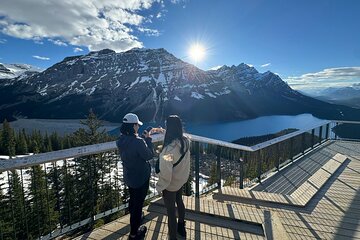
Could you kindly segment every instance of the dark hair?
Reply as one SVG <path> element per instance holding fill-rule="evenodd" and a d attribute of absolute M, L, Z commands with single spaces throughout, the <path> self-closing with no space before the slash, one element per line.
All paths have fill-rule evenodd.
<path fill-rule="evenodd" d="M 183 135 L 183 128 L 181 120 L 177 115 L 171 115 L 167 118 L 166 123 L 166 130 L 164 140 L 164 144 L 163 148 L 170 144 L 175 140 L 177 139 L 179 140 L 181 144 L 181 148 L 180 151 L 182 155 L 185 152 L 184 147 L 185 140 L 184 142 L 185 137 Z"/>
<path fill-rule="evenodd" d="M 121 134 L 126 135 L 135 135 L 134 125 L 136 124 L 133 123 L 123 123 L 120 128 L 120 130 Z"/>

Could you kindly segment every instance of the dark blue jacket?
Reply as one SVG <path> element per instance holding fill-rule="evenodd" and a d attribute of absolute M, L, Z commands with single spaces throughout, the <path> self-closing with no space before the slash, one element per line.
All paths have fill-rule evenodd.
<path fill-rule="evenodd" d="M 152 139 L 150 138 L 143 139 L 137 136 L 133 136 L 121 135 L 116 142 L 117 146 L 119 150 L 123 167 L 123 172 L 124 180 L 126 185 L 132 188 L 138 188 L 142 186 L 150 177 L 151 168 L 150 163 L 147 161 L 153 158 L 153 148 Z"/>

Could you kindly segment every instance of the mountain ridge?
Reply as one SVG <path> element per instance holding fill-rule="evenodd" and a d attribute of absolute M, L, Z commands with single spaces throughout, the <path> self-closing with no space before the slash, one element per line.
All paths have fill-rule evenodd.
<path fill-rule="evenodd" d="M 247 119 L 267 115 L 275 115 L 286 114 L 291 115 L 309 112 L 321 118 L 338 118 L 347 117 L 360 118 L 360 113 L 351 113 L 352 109 L 341 106 L 332 105 L 307 97 L 292 89 L 277 75 L 271 72 L 259 73 L 255 68 L 243 63 L 236 66 L 223 66 L 216 70 L 205 71 L 198 68 L 177 58 L 162 48 L 157 49 L 133 49 L 120 53 L 107 49 L 82 55 L 68 57 L 41 72 L 8 80 L 2 81 L 0 85 L 0 94 L 7 97 L 0 101 L 0 115 L 9 118 L 16 116 L 25 116 L 31 118 L 83 118 L 91 107 L 103 119 L 111 121 L 119 121 L 126 112 L 135 112 L 145 121 L 161 122 L 170 114 L 178 114 L 187 121 L 196 122 L 212 122 Z"/>

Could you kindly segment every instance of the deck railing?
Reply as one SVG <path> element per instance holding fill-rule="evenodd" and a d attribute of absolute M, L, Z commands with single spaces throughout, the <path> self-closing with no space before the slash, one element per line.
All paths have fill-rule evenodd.
<path fill-rule="evenodd" d="M 128 205 L 128 193 L 122 179 L 122 169 L 115 142 L 98 144 L 80 147 L 0 161 L 0 239 L 31 239 L 35 238 L 50 239 L 70 232 L 74 232 L 97 226 L 127 213 Z M 244 188 L 251 186 L 295 161 L 308 152 L 329 140 L 343 139 L 360 141 L 360 122 L 325 121 L 320 124 L 301 131 L 297 131 L 250 147 L 188 134 L 186 135 L 192 140 L 191 155 L 191 175 L 184 191 L 189 195 L 192 194 L 198 197 L 202 194 L 223 186 L 230 186 Z M 148 199 L 158 195 L 154 188 L 157 180 L 156 175 L 152 172 Z M 156 146 L 162 144 L 162 136 L 158 135 L 153 140 Z M 348 135 L 339 136 L 338 132 L 347 133 L 347 127 L 351 130 Z"/>

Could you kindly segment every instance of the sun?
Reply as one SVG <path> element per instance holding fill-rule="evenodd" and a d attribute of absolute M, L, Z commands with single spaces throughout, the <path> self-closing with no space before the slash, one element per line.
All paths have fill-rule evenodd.
<path fill-rule="evenodd" d="M 197 43 L 192 45 L 191 45 L 189 49 L 189 57 L 196 63 L 201 61 L 205 58 L 206 52 L 205 48 L 201 44 Z"/>

